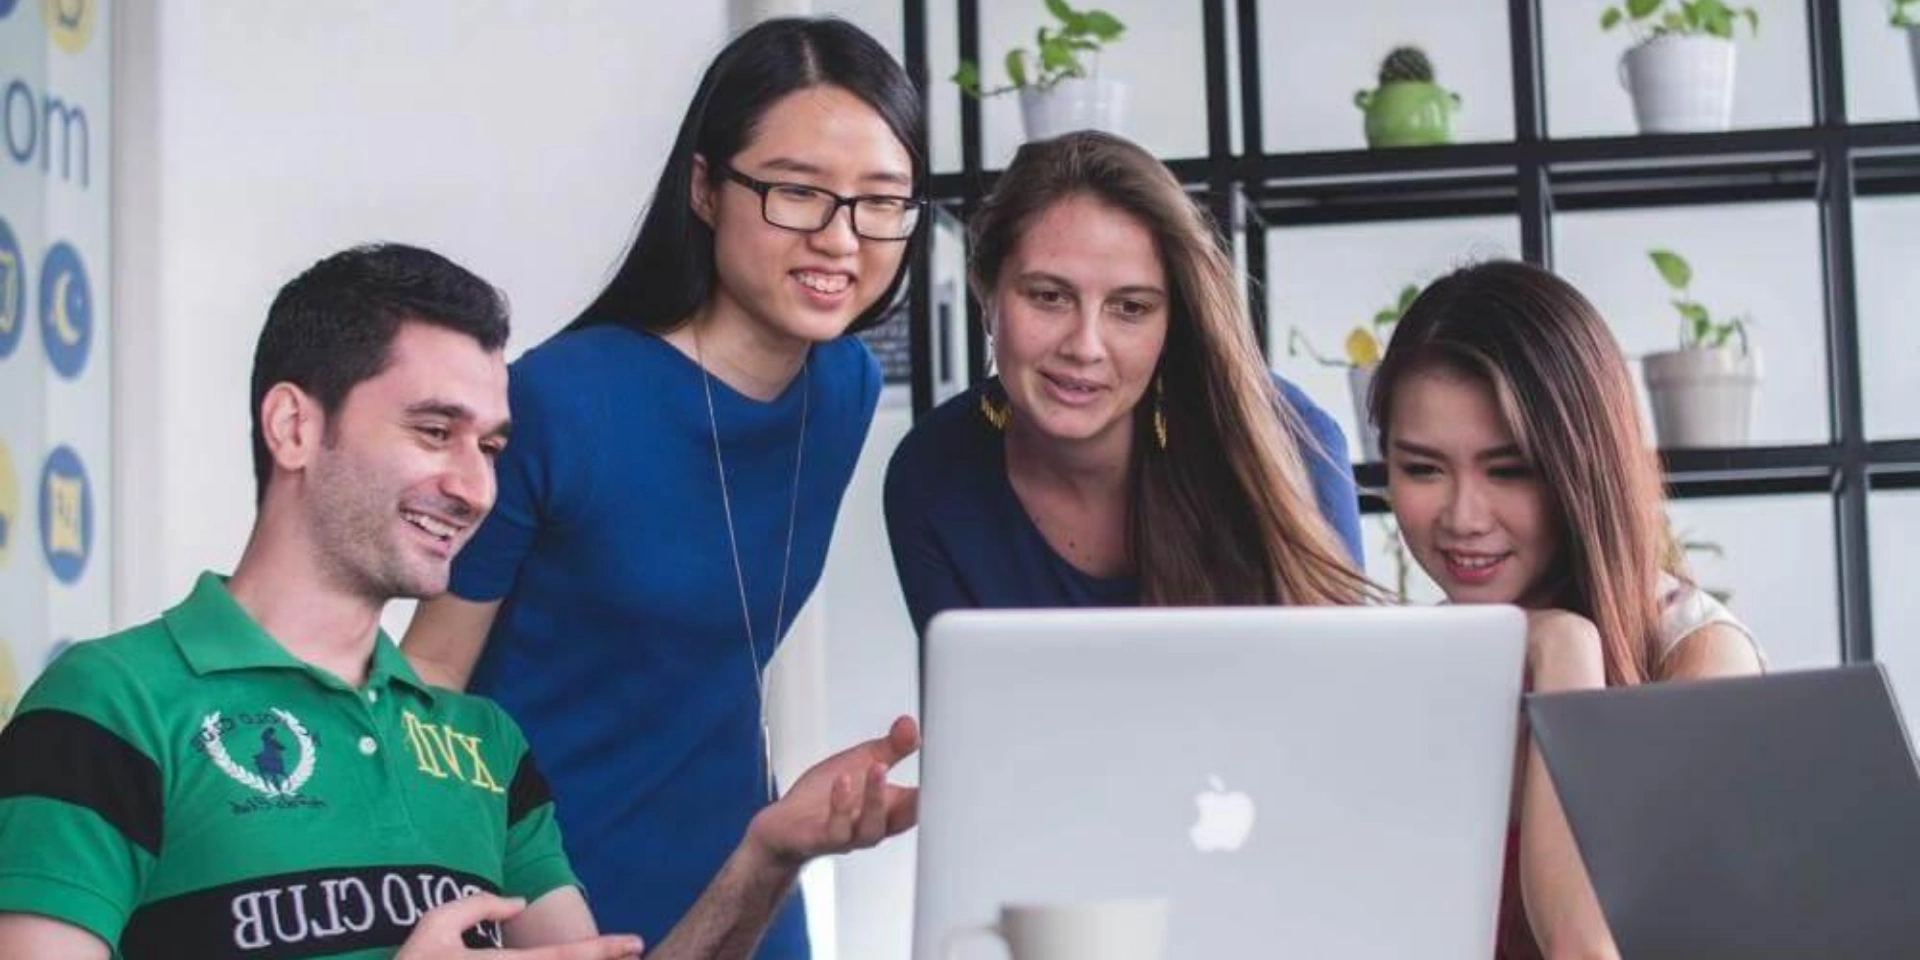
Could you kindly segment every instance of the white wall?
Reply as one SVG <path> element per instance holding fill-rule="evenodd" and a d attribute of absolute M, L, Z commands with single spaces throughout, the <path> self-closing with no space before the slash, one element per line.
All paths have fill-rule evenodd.
<path fill-rule="evenodd" d="M 506 290 L 515 310 L 514 353 L 543 338 L 589 298 L 623 250 L 703 63 L 723 38 L 723 11 L 690 4 L 676 14 L 674 43 L 662 43 L 657 10 L 646 4 L 593 3 L 476 5 L 445 0 L 316 4 L 278 0 L 265 3 L 125 4 L 126 171 L 118 212 L 128 257 L 119 279 L 124 323 L 153 363 L 130 369 L 118 402 L 129 459 L 121 469 L 128 530 L 118 620 L 141 620 L 184 592 L 199 569 L 230 566 L 251 522 L 252 489 L 246 396 L 251 349 L 278 285 L 323 255 L 355 242 L 398 239 L 441 250 Z"/>

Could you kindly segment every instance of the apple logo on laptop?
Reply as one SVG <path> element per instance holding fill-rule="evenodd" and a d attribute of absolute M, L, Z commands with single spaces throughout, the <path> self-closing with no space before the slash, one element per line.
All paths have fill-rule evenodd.
<path fill-rule="evenodd" d="M 1202 852 L 1235 851 L 1243 845 L 1254 825 L 1256 812 L 1252 798 L 1244 792 L 1227 791 L 1221 778 L 1215 775 L 1208 777 L 1210 789 L 1194 796 L 1199 817 L 1188 832 L 1195 849 Z"/>

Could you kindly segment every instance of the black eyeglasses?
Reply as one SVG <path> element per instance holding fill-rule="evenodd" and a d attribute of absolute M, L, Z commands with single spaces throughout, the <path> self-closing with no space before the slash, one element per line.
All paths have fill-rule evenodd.
<path fill-rule="evenodd" d="M 829 225 L 842 206 L 850 207 L 853 232 L 859 237 L 877 241 L 901 241 L 909 238 L 916 228 L 926 201 L 921 198 L 885 195 L 865 195 L 845 197 L 824 189 L 803 184 L 761 181 L 724 164 L 720 169 L 728 179 L 758 193 L 761 197 L 763 220 L 774 226 L 805 233 L 819 232 Z"/>

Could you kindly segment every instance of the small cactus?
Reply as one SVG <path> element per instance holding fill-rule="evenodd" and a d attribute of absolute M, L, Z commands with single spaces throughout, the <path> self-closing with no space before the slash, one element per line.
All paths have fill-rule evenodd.
<path fill-rule="evenodd" d="M 1424 51 L 1416 47 L 1407 46 L 1393 49 L 1382 62 L 1379 73 L 1379 81 L 1382 85 L 1397 82 L 1433 82 L 1434 71 L 1430 60 Z"/>

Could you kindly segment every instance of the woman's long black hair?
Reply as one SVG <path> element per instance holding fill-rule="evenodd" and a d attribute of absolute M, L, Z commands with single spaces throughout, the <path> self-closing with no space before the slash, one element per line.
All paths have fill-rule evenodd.
<path fill-rule="evenodd" d="M 731 41 L 710 64 L 690 105 L 635 240 L 611 281 L 567 329 L 614 322 L 660 334 L 679 326 L 709 299 L 716 279 L 713 230 L 694 213 L 690 202 L 695 155 L 707 158 L 709 176 L 717 184 L 721 169 L 747 144 L 766 108 L 794 91 L 820 85 L 840 87 L 872 106 L 909 153 L 916 191 L 925 181 L 922 102 L 903 69 L 877 41 L 854 25 L 835 18 L 781 18 L 761 22 Z M 852 332 L 875 326 L 898 298 L 909 265 L 923 241 L 918 231 L 887 290 L 849 326 Z"/>

